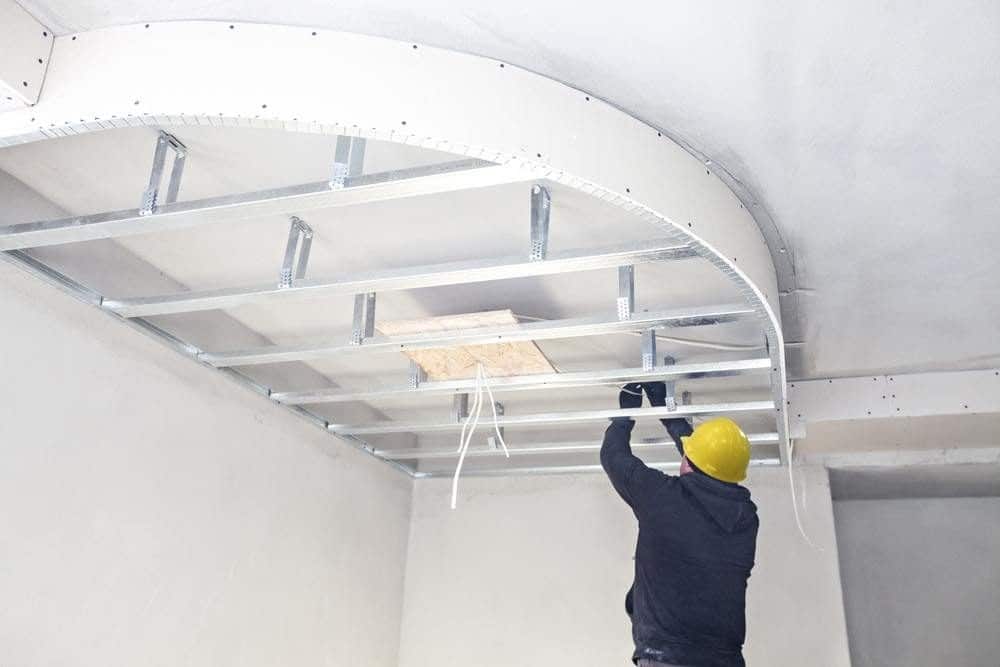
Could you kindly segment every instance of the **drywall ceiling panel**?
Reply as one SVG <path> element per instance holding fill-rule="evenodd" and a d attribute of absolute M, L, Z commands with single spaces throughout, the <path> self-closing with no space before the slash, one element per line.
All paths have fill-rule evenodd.
<path fill-rule="evenodd" d="M 764 228 L 774 219 L 793 268 L 782 276 L 782 289 L 798 291 L 793 309 L 805 343 L 796 355 L 799 376 L 823 377 L 909 369 L 977 367 L 998 361 L 994 323 L 1000 320 L 1000 300 L 996 298 L 997 266 L 989 249 L 1000 246 L 1000 191 L 994 185 L 1000 161 L 1000 134 L 993 130 L 1000 113 L 1000 5 L 993 0 L 960 0 L 948 3 L 834 3 L 826 2 L 662 3 L 637 0 L 616 4 L 610 15 L 607 5 L 566 1 L 483 3 L 476 0 L 348 0 L 336 3 L 275 3 L 264 0 L 219 1 L 25 0 L 22 4 L 59 33 L 137 22 L 188 19 L 246 20 L 322 27 L 383 36 L 480 54 L 525 67 L 607 100 L 693 146 L 711 162 L 710 168 L 732 176 Z"/>

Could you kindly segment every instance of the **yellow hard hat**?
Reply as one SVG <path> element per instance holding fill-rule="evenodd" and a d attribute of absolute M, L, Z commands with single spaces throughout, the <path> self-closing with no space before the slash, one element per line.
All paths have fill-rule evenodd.
<path fill-rule="evenodd" d="M 690 436 L 682 437 L 685 457 L 700 470 L 711 477 L 730 483 L 737 483 L 745 479 L 750 457 L 750 444 L 746 435 L 735 422 L 727 418 L 714 418 L 699 425 Z"/>

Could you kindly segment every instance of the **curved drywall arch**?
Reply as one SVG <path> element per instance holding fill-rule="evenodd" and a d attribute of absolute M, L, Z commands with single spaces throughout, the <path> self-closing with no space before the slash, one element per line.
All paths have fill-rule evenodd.
<path fill-rule="evenodd" d="M 498 61 L 379 38 L 285 26 L 207 22 L 177 22 L 116 27 L 56 39 L 40 102 L 32 108 L 0 114 L 0 146 L 111 128 L 140 125 L 231 125 L 362 136 L 431 148 L 507 164 L 578 189 L 659 224 L 698 247 L 698 253 L 730 277 L 759 314 L 775 369 L 773 380 L 780 433 L 787 433 L 787 418 L 783 415 L 785 375 L 774 264 L 757 225 L 735 195 L 704 164 L 659 132 L 615 108 L 564 85 Z"/>

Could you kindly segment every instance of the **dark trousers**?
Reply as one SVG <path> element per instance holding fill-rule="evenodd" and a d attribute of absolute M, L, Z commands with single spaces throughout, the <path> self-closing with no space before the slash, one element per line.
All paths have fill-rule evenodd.
<path fill-rule="evenodd" d="M 640 659 L 638 663 L 638 667 L 685 667 L 680 665 L 676 665 L 672 663 L 666 663 L 645 659 Z"/>

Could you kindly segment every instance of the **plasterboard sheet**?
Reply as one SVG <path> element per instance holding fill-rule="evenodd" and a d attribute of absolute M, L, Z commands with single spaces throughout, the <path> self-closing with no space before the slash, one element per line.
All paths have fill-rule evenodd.
<path fill-rule="evenodd" d="M 873 417 L 888 417 L 894 412 L 888 380 L 885 376 L 867 376 L 861 377 L 800 381 L 789 383 L 787 408 L 794 433 L 804 433 L 805 424 L 810 421 L 832 421 L 858 418 L 858 414 Z"/>
<path fill-rule="evenodd" d="M 0 96 L 0 112 L 35 104 L 42 88 L 54 37 L 49 30 L 13 0 L 0 0 Z"/>
<path fill-rule="evenodd" d="M 897 416 L 919 416 L 949 414 L 1000 413 L 1000 370 L 996 369 L 895 375 L 888 376 L 887 381 Z"/>

